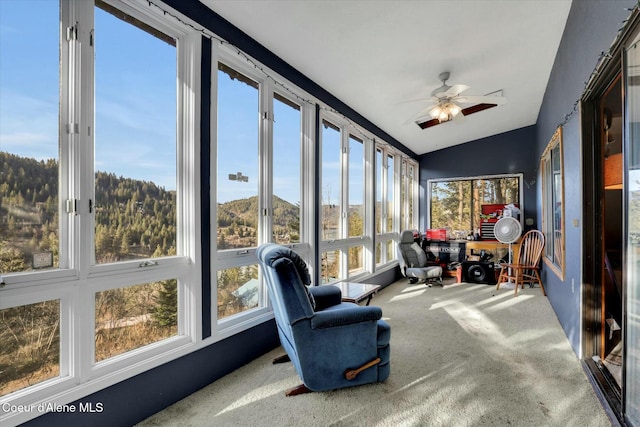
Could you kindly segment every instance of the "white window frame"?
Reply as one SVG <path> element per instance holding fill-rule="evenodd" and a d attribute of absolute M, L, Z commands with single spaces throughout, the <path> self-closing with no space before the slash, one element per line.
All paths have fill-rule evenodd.
<path fill-rule="evenodd" d="M 375 160 L 375 150 L 374 137 L 370 134 L 332 111 L 323 110 L 320 115 L 319 124 L 326 120 L 340 130 L 341 147 L 340 166 L 340 194 L 338 198 L 340 210 L 339 238 L 330 240 L 320 239 L 319 246 L 320 254 L 331 251 L 339 251 L 339 270 L 342 276 L 333 282 L 348 281 L 358 281 L 371 274 L 375 271 L 375 250 L 373 240 L 375 233 L 374 209 L 375 203 L 375 182 L 374 178 L 375 170 L 373 165 Z M 353 237 L 348 237 L 349 167 L 349 140 L 351 136 L 363 141 L 364 159 L 364 213 L 363 236 Z M 353 275 L 349 273 L 348 257 L 349 248 L 364 246 L 363 270 Z M 321 190 L 316 202 L 318 206 L 322 206 L 322 193 Z M 320 138 L 320 152 L 323 148 L 322 139 L 322 132 L 319 132 Z M 324 177 L 320 176 L 321 183 Z"/>
<path fill-rule="evenodd" d="M 68 403 L 193 351 L 201 334 L 200 268 L 200 199 L 199 142 L 200 64 L 201 34 L 167 16 L 159 9 L 146 2 L 134 0 L 105 0 L 109 4 L 146 23 L 177 40 L 177 180 L 178 256 L 156 258 L 157 266 L 152 269 L 140 269 L 141 260 L 96 266 L 92 265 L 94 236 L 93 215 L 89 210 L 89 200 L 93 200 L 94 191 L 93 150 L 93 80 L 94 72 L 92 47 L 94 3 L 61 0 L 60 15 L 61 32 L 59 157 L 59 217 L 60 265 L 58 270 L 9 274 L 2 276 L 6 285 L 0 288 L 0 309 L 60 299 L 60 375 L 0 397 L 0 404 L 29 406 L 45 402 L 55 395 L 57 404 Z M 96 292 L 172 278 L 178 278 L 178 332 L 175 336 L 127 352 L 98 363 L 94 362 L 94 304 Z M 41 414 L 32 412 L 0 413 L 0 423 L 21 423 Z M 77 211 L 65 213 L 66 200 L 77 201 Z M 77 28 L 77 35 L 67 42 L 64 28 Z M 77 125 L 78 132 L 65 132 L 68 123 L 72 129 Z"/>
<path fill-rule="evenodd" d="M 382 151 L 382 175 L 381 179 L 382 187 L 381 220 L 381 233 L 375 235 L 376 243 L 381 243 L 381 262 L 375 266 L 378 270 L 387 266 L 397 264 L 397 259 L 395 256 L 395 246 L 399 238 L 399 217 L 398 213 L 400 208 L 399 177 L 400 177 L 398 164 L 403 156 L 386 143 L 378 142 L 375 149 Z M 394 255 L 389 259 L 387 256 L 387 245 L 390 240 L 394 246 L 393 251 Z M 393 179 L 389 182 L 388 168 L 393 166 Z M 388 202 L 390 191 L 393 196 L 391 211 L 389 211 Z M 390 230 L 388 220 L 391 215 L 392 221 Z M 393 161 L 389 164 L 390 157 Z"/>
<path fill-rule="evenodd" d="M 232 268 L 258 264 L 256 253 L 258 245 L 271 241 L 271 219 L 273 186 L 272 181 L 273 157 L 273 107 L 274 93 L 286 98 L 300 106 L 301 122 L 300 159 L 301 163 L 300 178 L 301 199 L 300 226 L 300 242 L 284 245 L 293 249 L 307 261 L 311 272 L 313 272 L 313 219 L 310 214 L 314 211 L 313 189 L 314 177 L 313 157 L 314 153 L 312 145 L 315 116 L 315 110 L 311 103 L 303 101 L 312 98 L 269 69 L 267 79 L 263 71 L 268 69 L 253 59 L 249 62 L 233 48 L 223 44 L 213 44 L 212 49 L 212 98 L 211 118 L 212 128 L 210 162 L 211 166 L 210 183 L 212 194 L 210 207 L 211 255 L 211 339 L 215 341 L 226 338 L 251 327 L 273 318 L 272 308 L 260 273 L 259 279 L 260 285 L 258 307 L 253 308 L 221 319 L 217 317 L 217 271 Z M 217 156 L 218 152 L 217 131 L 217 80 L 218 66 L 220 62 L 250 78 L 259 84 L 259 110 L 255 116 L 259 121 L 259 133 L 258 150 L 260 157 L 259 162 L 258 191 L 259 229 L 257 246 L 249 248 L 217 250 Z"/>

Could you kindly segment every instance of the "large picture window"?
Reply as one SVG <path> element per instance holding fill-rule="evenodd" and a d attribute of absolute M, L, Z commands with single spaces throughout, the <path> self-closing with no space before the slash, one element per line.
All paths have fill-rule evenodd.
<path fill-rule="evenodd" d="M 522 210 L 522 175 L 518 175 L 507 175 L 461 178 L 429 181 L 429 228 L 435 229 L 442 228 L 448 229 L 455 237 L 466 238 L 466 236 L 480 229 L 482 219 L 487 219 L 493 212 L 483 212 L 483 206 L 513 204 Z"/>

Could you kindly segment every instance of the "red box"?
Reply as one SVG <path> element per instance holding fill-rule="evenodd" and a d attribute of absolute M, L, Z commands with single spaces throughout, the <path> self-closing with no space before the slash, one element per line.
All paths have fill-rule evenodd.
<path fill-rule="evenodd" d="M 427 240 L 436 241 L 445 241 L 447 240 L 447 236 L 446 229 L 428 229 L 426 232 L 426 238 Z"/>

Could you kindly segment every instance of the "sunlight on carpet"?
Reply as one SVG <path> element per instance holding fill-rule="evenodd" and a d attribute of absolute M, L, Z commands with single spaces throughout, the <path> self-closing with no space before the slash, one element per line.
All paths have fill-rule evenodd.
<path fill-rule="evenodd" d="M 251 390 L 217 413 L 216 416 L 218 416 L 243 407 L 254 404 L 259 401 L 280 393 L 284 393 L 291 386 L 289 378 L 282 381 L 271 383 L 261 387 L 257 388 Z"/>

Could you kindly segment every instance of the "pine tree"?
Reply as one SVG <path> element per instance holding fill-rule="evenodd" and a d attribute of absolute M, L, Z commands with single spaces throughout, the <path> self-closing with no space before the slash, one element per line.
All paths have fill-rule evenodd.
<path fill-rule="evenodd" d="M 164 327 L 177 326 L 177 314 L 178 300 L 177 283 L 175 279 L 171 280 L 162 281 L 156 300 L 157 305 L 152 315 L 155 322 L 159 325 Z"/>

